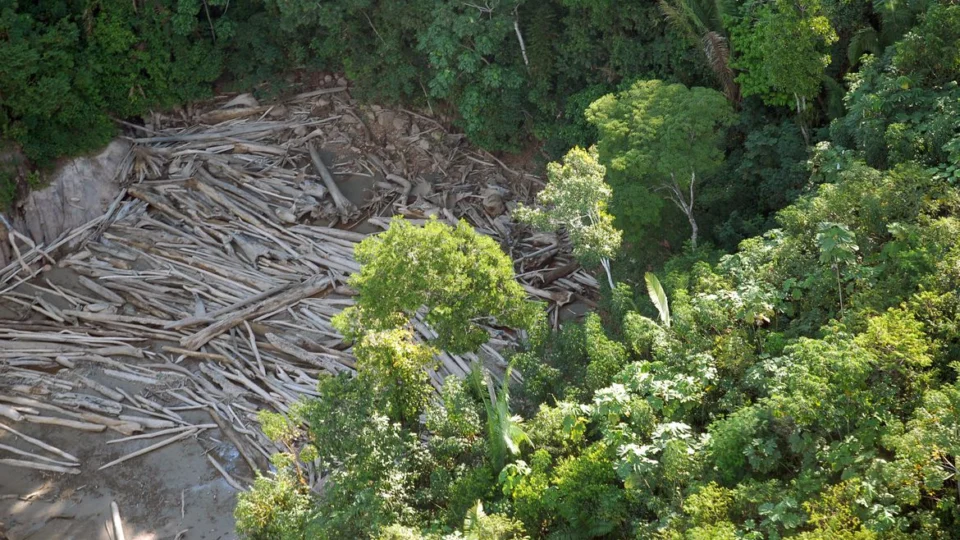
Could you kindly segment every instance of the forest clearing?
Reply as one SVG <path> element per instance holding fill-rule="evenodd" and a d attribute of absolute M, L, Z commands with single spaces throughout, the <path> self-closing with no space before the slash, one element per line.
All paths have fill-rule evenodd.
<path fill-rule="evenodd" d="M 255 413 L 262 408 L 284 413 L 302 396 L 316 396 L 318 373 L 355 372 L 355 361 L 329 319 L 354 301 L 346 277 L 359 269 L 352 248 L 369 233 L 385 229 L 394 214 L 416 221 L 434 216 L 454 224 L 460 218 L 513 249 L 529 294 L 549 301 L 555 320 L 572 305 L 595 305 L 598 283 L 572 260 L 558 236 L 533 233 L 513 223 L 504 212 L 518 200 L 526 200 L 540 178 L 499 164 L 429 118 L 411 112 L 359 106 L 342 87 L 332 87 L 263 107 L 250 96 L 226 96 L 184 112 L 183 117 L 156 115 L 154 126 L 141 128 L 122 163 L 123 189 L 103 217 L 63 234 L 70 242 L 54 250 L 15 239 L 20 252 L 1 273 L 3 327 L 0 331 L 0 353 L 7 366 L 0 375 L 0 423 L 49 442 L 78 459 L 65 465 L 62 456 L 48 455 L 21 467 L 53 465 L 54 476 L 36 472 L 2 476 L 0 491 L 18 496 L 0 502 L 10 517 L 11 538 L 34 536 L 89 538 L 104 534 L 103 525 L 89 518 L 108 513 L 109 503 L 96 489 L 107 488 L 126 510 L 125 523 L 142 538 L 166 538 L 196 528 L 188 538 L 231 538 L 234 486 L 249 487 L 256 472 L 266 472 L 276 447 L 261 431 Z M 500 352 L 515 340 L 508 329 L 497 329 L 499 336 L 476 354 L 443 354 L 441 365 L 429 374 L 437 390 L 447 375 L 464 376 L 478 360 L 500 375 L 507 364 Z M 38 450 L 7 432 L 0 440 L 32 455 Z M 311 469 L 311 486 L 319 490 L 323 476 Z M 159 449 L 141 458 L 129 455 L 154 445 Z M 192 518 L 182 520 L 180 494 Z M 114 445 L 111 441 L 126 436 L 138 441 Z M 131 461 L 100 469 L 128 455 Z"/>
<path fill-rule="evenodd" d="M 38 0 L 0 0 L 0 540 L 52 539 L 435 540 L 948 540 L 960 537 L 960 2 L 956 0 L 483 0 Z"/>

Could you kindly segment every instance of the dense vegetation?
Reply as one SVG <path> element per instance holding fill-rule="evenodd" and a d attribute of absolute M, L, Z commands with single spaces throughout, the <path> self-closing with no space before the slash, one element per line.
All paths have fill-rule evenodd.
<path fill-rule="evenodd" d="M 354 340 L 359 375 L 328 378 L 290 419 L 264 412 L 262 420 L 290 442 L 290 452 L 276 457 L 277 471 L 240 498 L 239 529 L 251 538 L 588 538 L 735 539 L 796 537 L 805 539 L 956 538 L 960 533 L 960 194 L 957 169 L 960 156 L 960 5 L 926 2 L 746 1 L 734 6 L 677 0 L 660 3 L 669 25 L 650 7 L 566 1 L 561 7 L 591 24 L 552 26 L 555 59 L 569 46 L 588 59 L 584 44 L 629 43 L 631 63 L 601 62 L 618 80 L 594 81 L 569 61 L 555 64 L 553 75 L 530 84 L 511 47 L 513 16 L 528 22 L 527 54 L 537 58 L 539 16 L 556 7 L 501 6 L 480 14 L 492 33 L 479 40 L 476 8 L 439 3 L 428 37 L 407 52 L 429 50 L 429 93 L 459 105 L 464 128 L 482 144 L 508 146 L 523 126 L 555 130 L 553 144 L 584 143 L 547 167 L 548 183 L 534 206 L 517 208 L 515 218 L 542 229 L 565 229 L 579 259 L 605 276 L 603 309 L 555 330 L 519 304 L 522 293 L 509 285 L 510 263 L 467 228 L 431 223 L 422 230 L 400 221 L 361 247 L 358 307 L 340 318 L 341 331 Z M 527 330 L 526 346 L 510 359 L 523 381 L 498 387 L 479 366 L 468 380 L 448 379 L 436 398 L 422 369 L 433 362 L 429 346 L 474 350 L 487 338 L 475 321 L 493 321 Z M 297 461 L 316 457 L 330 475 L 320 495 L 297 480 Z M 551 94 L 584 114 L 559 123 L 541 120 L 530 103 L 546 108 Z M 420 305 L 439 334 L 436 344 L 414 344 L 408 328 Z M 623 25 L 645 19 L 656 32 L 625 41 Z M 660 265 L 654 257 L 664 239 L 686 246 Z M 366 64 L 359 75 L 397 79 L 398 72 Z M 728 255 L 716 249 L 754 231 Z M 500 93 L 481 90 L 496 71 Z M 408 55 L 411 78 L 424 67 Z"/>
<path fill-rule="evenodd" d="M 18 4 L 7 0 L 0 11 L 0 129 L 37 163 L 98 146 L 113 132 L 109 115 L 127 117 L 208 94 L 214 80 L 267 93 L 282 91 L 301 70 L 342 68 L 360 93 L 373 100 L 411 102 L 451 115 L 473 142 L 494 150 L 514 150 L 539 139 L 551 161 L 536 206 L 517 208 L 514 218 L 537 228 L 565 231 L 579 260 L 604 278 L 602 309 L 553 331 L 513 279 L 513 265 L 496 244 L 467 227 L 431 222 L 421 229 L 399 220 L 358 249 L 357 306 L 337 318 L 338 329 L 354 343 L 359 375 L 324 378 L 319 394 L 288 415 L 261 413 L 263 429 L 289 450 L 274 457 L 276 470 L 240 496 L 236 513 L 241 534 L 257 539 L 344 538 L 480 538 L 841 539 L 960 538 L 960 5 L 950 0 L 664 0 L 653 2 L 491 0 L 485 3 L 415 0 L 409 2 L 265 0 L 48 1 Z M 523 381 L 500 385 L 478 367 L 467 380 L 449 378 L 436 396 L 425 373 L 438 350 L 477 351 L 492 324 L 524 330 L 524 347 L 509 358 Z M 322 494 L 307 490 L 301 464 L 318 460 L 327 476 Z M 437 331 L 432 343 L 415 343 L 410 325 L 422 322 Z"/>
<path fill-rule="evenodd" d="M 692 97 L 705 97 L 708 88 L 719 90 L 738 114 L 734 126 L 720 134 L 726 159 L 700 174 L 700 236 L 733 250 L 739 240 L 769 229 L 771 214 L 791 201 L 808 184 L 804 168 L 807 147 L 822 139 L 831 116 L 843 116 L 845 79 L 865 50 L 877 57 L 914 25 L 927 3 L 922 1 L 829 0 L 724 2 L 681 0 L 614 2 L 606 0 L 487 0 L 475 3 L 446 0 L 392 2 L 369 0 L 131 0 L 0 0 L 0 139 L 15 143 L 35 166 L 46 166 L 61 156 L 82 153 L 102 146 L 114 133 L 114 119 L 134 121 L 153 107 L 170 107 L 211 95 L 215 88 L 252 90 L 270 96 L 310 82 L 313 70 L 344 70 L 356 94 L 383 103 L 399 102 L 429 108 L 452 119 L 474 142 L 491 150 L 515 151 L 541 140 L 550 159 L 560 158 L 572 146 L 590 147 L 603 127 L 583 114 L 589 105 L 606 94 L 630 89 L 639 80 L 663 80 L 664 94 L 684 84 Z M 668 225 L 649 237 L 679 247 L 688 235 L 681 230 L 689 220 L 671 208 L 660 212 L 661 198 L 652 196 L 648 216 L 617 216 L 628 239 L 637 244 L 646 233 L 626 223 L 648 223 L 660 213 Z M 938 99 L 934 94 L 908 97 L 928 111 Z M 933 34 L 950 26 L 944 19 L 929 28 Z M 611 185 L 617 187 L 623 174 L 611 170 Z M 734 116 L 720 113 L 723 127 Z M 647 182 L 636 195 L 655 186 Z M 793 34 L 781 32 L 788 21 Z M 890 95 L 890 104 L 906 96 Z"/>

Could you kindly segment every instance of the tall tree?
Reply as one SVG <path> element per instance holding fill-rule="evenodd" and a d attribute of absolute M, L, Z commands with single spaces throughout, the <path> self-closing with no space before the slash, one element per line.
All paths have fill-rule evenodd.
<path fill-rule="evenodd" d="M 740 92 L 731 64 L 731 51 L 727 34 L 724 25 L 724 18 L 729 10 L 726 3 L 721 0 L 660 0 L 660 8 L 669 22 L 690 41 L 698 45 L 708 65 L 720 84 L 728 100 L 735 104 L 740 102 Z"/>
<path fill-rule="evenodd" d="M 661 193 L 681 211 L 691 226 L 691 243 L 696 248 L 699 230 L 695 217 L 696 183 L 707 179 L 719 169 L 724 157 L 720 144 L 726 127 L 733 122 L 735 115 L 730 104 L 721 93 L 711 89 L 664 83 L 658 80 L 637 82 L 624 92 L 605 96 L 593 103 L 586 111 L 587 119 L 599 129 L 600 137 L 597 146 L 601 163 L 607 166 L 614 192 L 613 211 L 622 228 L 631 232 L 659 221 L 659 207 L 655 193 Z"/>
<path fill-rule="evenodd" d="M 567 232 L 573 245 L 575 255 L 585 265 L 601 264 L 606 274 L 609 286 L 613 289 L 614 285 L 610 269 L 610 259 L 614 258 L 621 242 L 622 233 L 613 226 L 613 218 L 606 210 L 613 193 L 604 180 L 606 168 L 597 161 L 596 149 L 585 150 L 577 146 L 567 153 L 562 163 L 554 162 L 547 165 L 548 184 L 537 196 L 538 208 L 531 208 L 519 205 L 514 214 L 515 218 L 539 228 L 553 230 L 563 227 Z"/>
<path fill-rule="evenodd" d="M 744 96 L 758 95 L 769 105 L 794 105 L 805 141 L 809 144 L 809 134 L 802 115 L 807 110 L 807 101 L 820 93 L 826 67 L 831 63 L 830 46 L 839 39 L 820 0 L 778 0 L 770 1 L 750 0 L 740 5 L 740 16 L 736 24 L 731 25 L 732 40 L 737 57 L 733 65 L 740 70 L 736 80 L 740 83 Z"/>
<path fill-rule="evenodd" d="M 482 324 L 495 322 L 510 327 L 529 328 L 537 314 L 537 305 L 528 302 L 521 286 L 515 281 L 512 262 L 492 239 L 478 233 L 463 220 L 454 228 L 433 218 L 420 228 L 400 218 L 395 218 L 386 232 L 366 239 L 356 247 L 356 259 L 361 265 L 360 272 L 352 276 L 350 282 L 359 292 L 357 306 L 344 311 L 339 323 L 352 337 L 359 338 L 367 332 L 401 327 L 413 319 L 422 307 L 426 308 L 425 319 L 438 334 L 437 343 L 441 348 L 457 353 L 474 350 L 487 341 L 489 335 Z"/>

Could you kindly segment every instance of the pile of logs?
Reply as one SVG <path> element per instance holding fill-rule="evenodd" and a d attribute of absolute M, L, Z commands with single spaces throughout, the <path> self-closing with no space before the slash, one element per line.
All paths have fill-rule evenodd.
<path fill-rule="evenodd" d="M 354 357 L 329 320 L 354 301 L 346 278 L 359 268 L 353 257 L 354 246 L 369 234 L 389 227 L 390 216 L 401 215 L 416 223 L 434 216 L 451 223 L 463 218 L 481 233 L 494 237 L 515 261 L 517 276 L 532 297 L 545 300 L 555 325 L 564 305 L 576 301 L 592 305 L 599 283 L 575 263 L 562 237 L 533 232 L 510 221 L 509 210 L 519 201 L 528 202 L 541 182 L 535 175 L 511 169 L 490 155 L 477 152 L 437 122 L 413 112 L 359 107 L 341 86 L 299 95 L 282 104 L 264 107 L 247 95 L 166 116 L 155 115 L 137 131 L 127 170 L 128 186 L 104 216 L 66 235 L 57 244 L 18 252 L 16 262 L 0 270 L 0 306 L 25 314 L 0 326 L 0 429 L 15 431 L 3 422 L 41 423 L 88 431 L 113 430 L 125 436 L 114 443 L 165 436 L 161 441 L 101 466 L 107 468 L 210 429 L 219 429 L 254 471 L 264 469 L 274 446 L 260 431 L 255 414 L 261 407 L 284 413 L 303 396 L 315 396 L 319 374 L 355 371 Z M 515 338 L 510 329 L 490 328 L 491 340 L 475 355 L 440 354 L 440 367 L 429 375 L 437 388 L 448 375 L 464 376 L 476 361 L 501 374 Z M 2 458 L 0 464 L 77 474 L 82 466 L 74 455 L 23 435 L 23 440 L 49 455 L 0 444 L 0 451 L 34 459 Z M 69 285 L 55 283 L 42 272 L 54 266 L 74 277 Z M 188 422 L 182 411 L 205 411 L 212 423 Z M 415 325 L 421 340 L 435 337 L 431 329 L 418 320 Z M 352 184 L 368 186 L 362 197 L 348 197 Z M 236 487 L 241 486 L 210 456 L 213 465 Z"/>

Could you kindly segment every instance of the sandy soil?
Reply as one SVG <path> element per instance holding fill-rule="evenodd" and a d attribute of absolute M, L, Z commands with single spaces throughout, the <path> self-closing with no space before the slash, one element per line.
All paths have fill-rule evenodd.
<path fill-rule="evenodd" d="M 180 538 L 187 540 L 218 540 L 236 538 L 232 513 L 237 491 L 229 486 L 204 456 L 208 451 L 235 477 L 248 479 L 251 475 L 233 447 L 218 440 L 217 430 L 211 430 L 101 471 L 97 470 L 101 465 L 162 440 L 158 438 L 107 444 L 124 436 L 110 430 L 94 433 L 20 422 L 14 429 L 71 453 L 80 459 L 82 473 L 78 475 L 40 472 L 0 465 L 0 517 L 11 540 L 42 539 L 113 540 L 110 503 L 115 500 L 119 506 L 127 540 L 154 540 Z M 151 395 L 135 383 L 120 383 L 94 369 L 79 370 L 85 375 L 102 383 L 120 387 L 132 394 Z M 55 458 L 8 432 L 0 431 L 0 443 Z M 183 418 L 190 423 L 210 423 L 203 411 L 182 411 Z"/>

